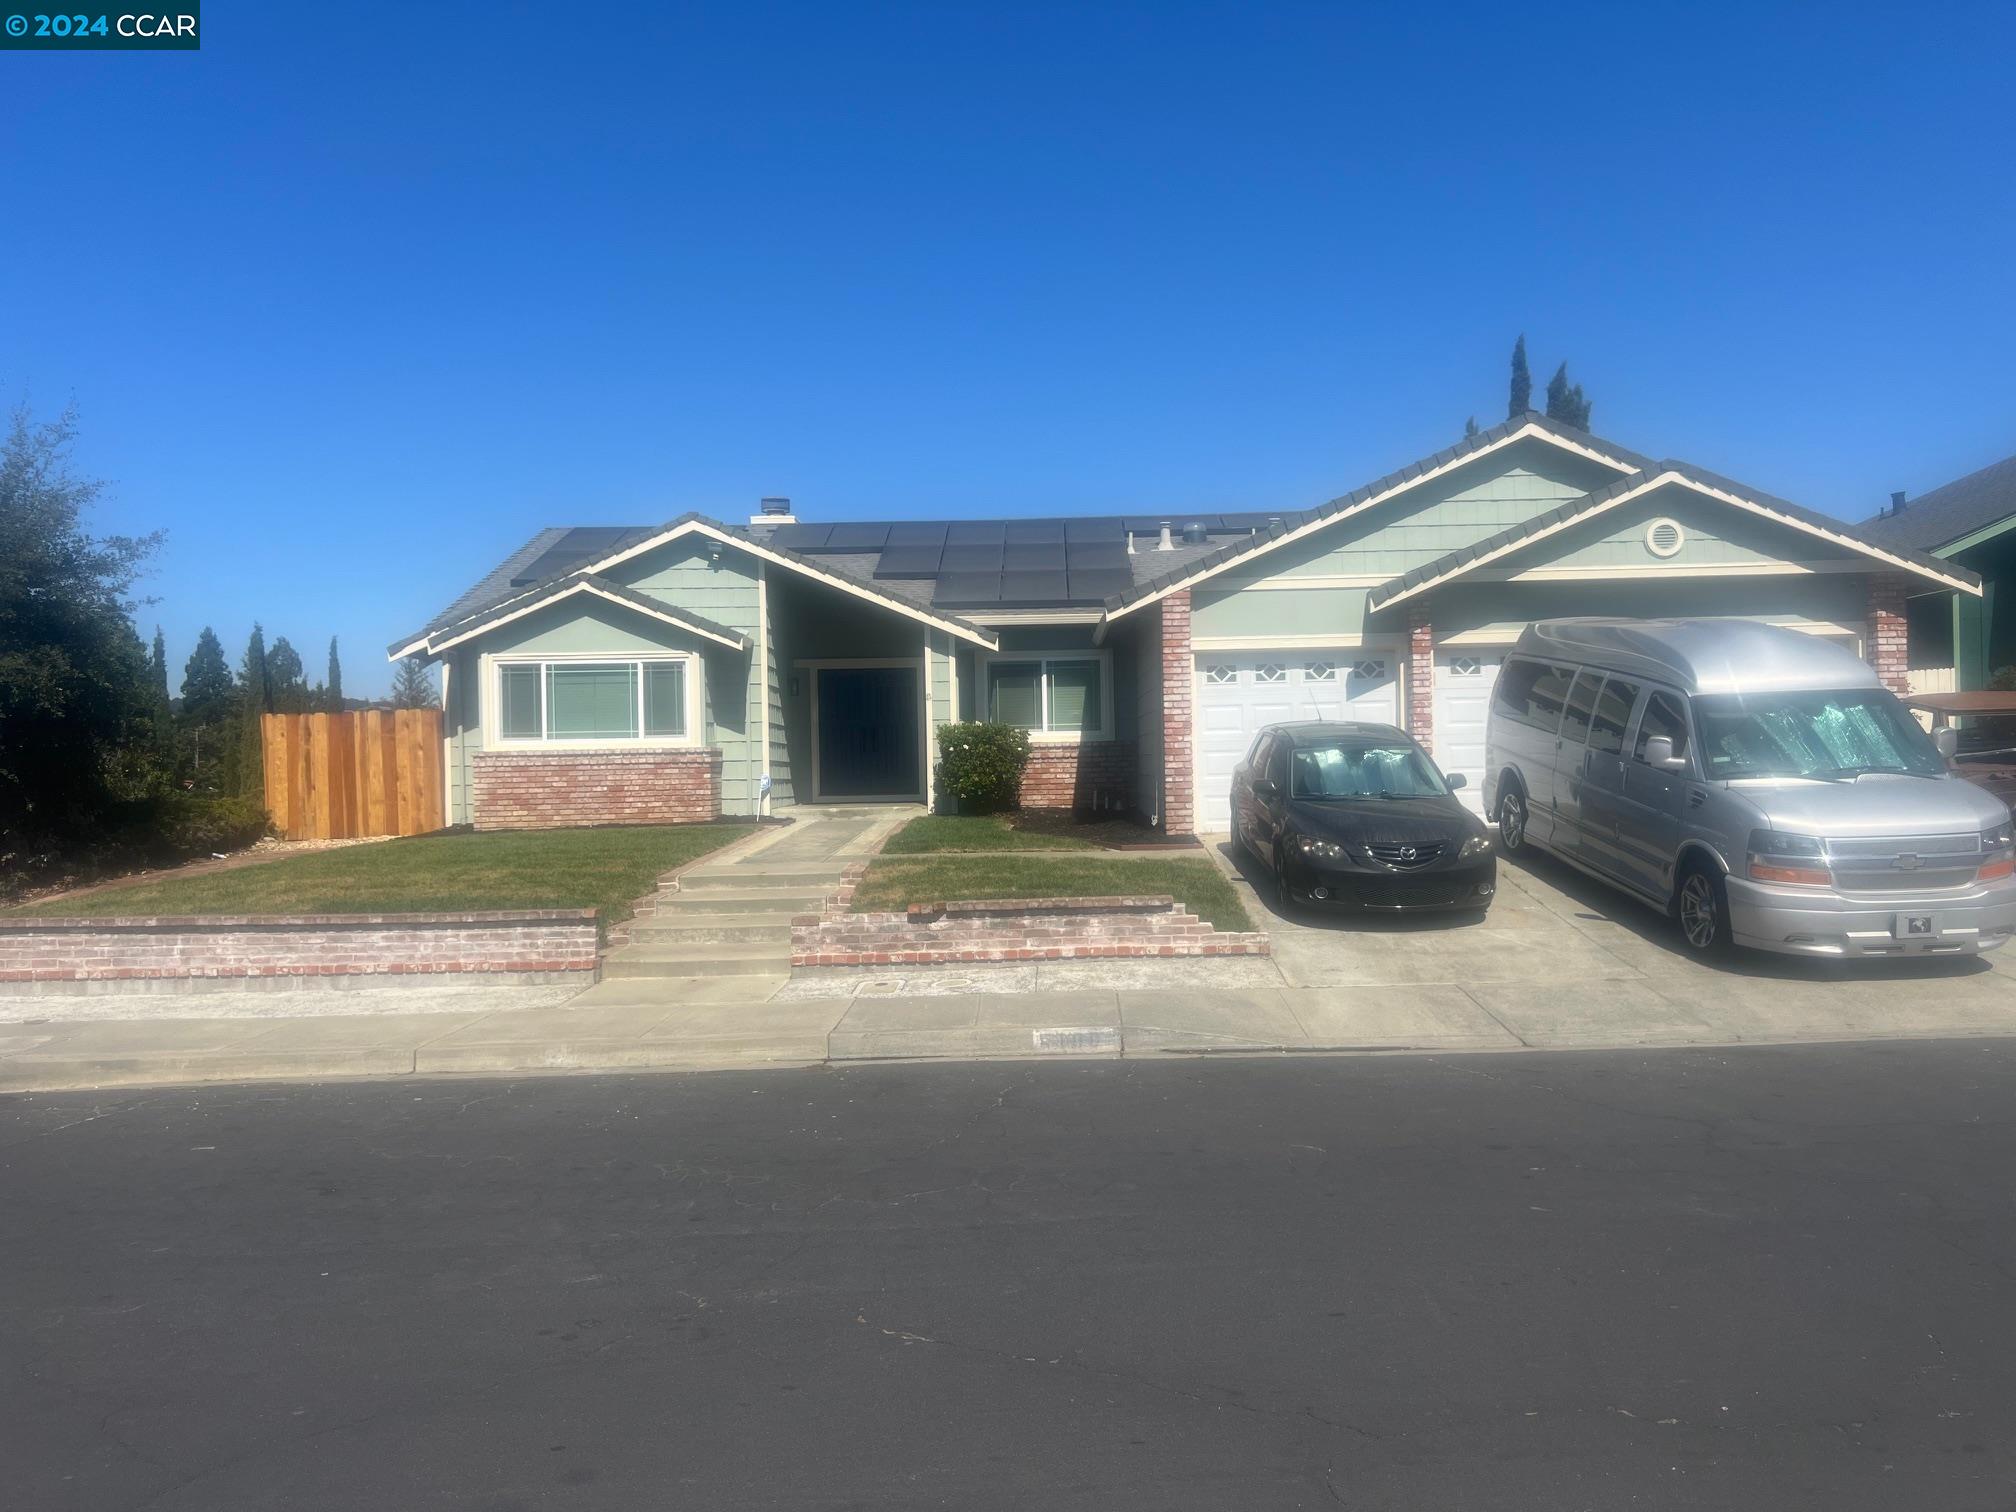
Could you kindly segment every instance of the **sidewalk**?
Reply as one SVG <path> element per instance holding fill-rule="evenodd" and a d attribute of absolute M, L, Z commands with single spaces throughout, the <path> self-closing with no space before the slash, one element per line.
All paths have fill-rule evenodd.
<path fill-rule="evenodd" d="M 2002 972 L 1951 976 L 1932 992 L 1898 993 L 1898 983 L 1881 980 L 1754 981 L 1732 976 L 1712 1001 L 1684 1000 L 1648 982 L 1611 980 L 1574 987 L 1503 984 L 1316 988 L 1241 986 L 1147 988 L 1090 986 L 1030 990 L 1019 976 L 988 992 L 987 967 L 962 991 L 818 997 L 728 981 L 685 984 L 606 982 L 565 1006 L 434 1012 L 364 1012 L 281 1019 L 252 1017 L 0 1023 L 0 1092 L 249 1080 L 811 1065 L 882 1059 L 1099 1057 L 1275 1053 L 1496 1052 L 2016 1035 L 2016 990 Z M 0 1017 L 15 1019 L 19 1002 L 0 1008 Z"/>

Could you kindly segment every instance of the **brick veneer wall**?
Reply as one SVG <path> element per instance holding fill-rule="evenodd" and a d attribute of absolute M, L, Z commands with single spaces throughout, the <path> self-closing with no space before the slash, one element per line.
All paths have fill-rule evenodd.
<path fill-rule="evenodd" d="M 983 900 L 912 905 L 906 912 L 850 913 L 851 899 L 865 866 L 848 866 L 840 889 L 821 914 L 800 916 L 792 921 L 792 966 L 846 966 L 985 963 L 1067 959 L 1267 955 L 1272 947 L 1262 933 L 1220 933 L 1164 896 Z"/>
<path fill-rule="evenodd" d="M 454 974 L 578 974 L 586 986 L 598 970 L 598 929 L 592 908 L 472 913 L 272 916 L 0 918 L 0 982 L 38 984 L 186 980 L 193 989 L 218 979 L 299 978 L 325 986 L 332 978 L 438 976 Z"/>
<path fill-rule="evenodd" d="M 1138 753 L 1132 741 L 1107 741 L 1082 743 L 1034 743 L 1021 785 L 1020 802 L 1025 809 L 1121 810 L 1132 806 Z"/>
<path fill-rule="evenodd" d="M 1163 793 L 1163 829 L 1171 836 L 1187 836 L 1194 832 L 1195 771 L 1193 757 L 1193 695 L 1195 674 L 1192 649 L 1190 593 L 1184 589 L 1160 599 L 1160 653 L 1163 699 L 1161 766 Z"/>
<path fill-rule="evenodd" d="M 1433 629 L 1426 606 L 1418 601 L 1410 605 L 1408 656 L 1405 685 L 1407 731 L 1432 753 L 1434 746 L 1434 654 Z"/>
<path fill-rule="evenodd" d="M 631 751 L 477 752 L 472 761 L 472 820 L 478 830 L 573 827 L 615 824 L 662 824 L 711 821 L 721 817 L 721 751 L 698 749 Z"/>
<path fill-rule="evenodd" d="M 1906 614 L 1906 580 L 1896 574 L 1871 575 L 1866 581 L 1867 603 L 1867 626 L 1865 638 L 1865 654 L 1884 685 L 1901 697 L 1910 691 L 1908 629 Z"/>

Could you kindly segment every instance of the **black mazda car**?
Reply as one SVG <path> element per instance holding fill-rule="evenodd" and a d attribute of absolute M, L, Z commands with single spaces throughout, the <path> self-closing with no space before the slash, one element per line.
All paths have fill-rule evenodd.
<path fill-rule="evenodd" d="M 1452 795 L 1463 776 L 1445 778 L 1415 740 L 1393 726 L 1339 721 L 1273 725 L 1262 730 L 1232 778 L 1232 841 L 1268 867 L 1280 906 L 1307 903 L 1389 912 L 1487 909 L 1495 893 L 1494 847 L 1484 824 Z"/>

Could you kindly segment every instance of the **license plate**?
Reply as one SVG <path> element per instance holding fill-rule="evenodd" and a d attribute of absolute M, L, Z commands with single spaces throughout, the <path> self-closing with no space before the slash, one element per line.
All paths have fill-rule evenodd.
<path fill-rule="evenodd" d="M 1935 915 L 1900 914 L 1894 917 L 1893 936 L 1901 940 L 1922 940 L 1937 939 L 1939 932 Z"/>

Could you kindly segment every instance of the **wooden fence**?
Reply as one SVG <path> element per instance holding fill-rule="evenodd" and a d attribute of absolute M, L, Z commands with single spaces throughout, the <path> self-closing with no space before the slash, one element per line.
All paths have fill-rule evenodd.
<path fill-rule="evenodd" d="M 263 714 L 262 729 L 266 805 L 276 830 L 288 840 L 420 834 L 445 826 L 443 752 L 440 710 L 423 708 L 336 714 Z"/>

